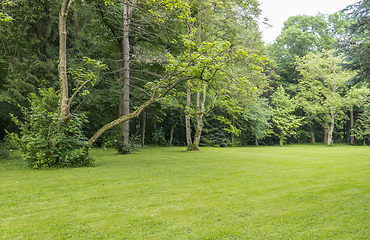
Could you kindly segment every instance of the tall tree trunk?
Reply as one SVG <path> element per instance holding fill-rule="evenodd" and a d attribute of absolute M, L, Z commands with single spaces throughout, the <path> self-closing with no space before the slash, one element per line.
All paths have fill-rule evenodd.
<path fill-rule="evenodd" d="M 258 146 L 259 146 L 258 140 L 256 135 L 255 137 L 255 145 Z"/>
<path fill-rule="evenodd" d="M 123 77 L 121 94 L 120 98 L 122 106 L 122 113 L 121 117 L 130 113 L 129 106 L 130 99 L 129 97 L 130 65 L 130 45 L 129 40 L 130 22 L 132 7 L 128 5 L 126 1 L 121 4 L 123 4 L 123 35 L 122 46 L 123 52 L 122 51 L 123 64 L 123 68 L 122 77 Z M 124 138 L 123 142 L 128 144 L 129 140 L 129 136 L 130 132 L 129 125 L 129 121 L 126 121 L 122 123 L 123 125 L 123 132 Z"/>
<path fill-rule="evenodd" d="M 141 140 L 142 146 L 145 146 L 145 136 L 146 120 L 146 114 L 145 110 L 143 110 L 142 115 L 141 131 Z"/>
<path fill-rule="evenodd" d="M 59 75 L 61 83 L 61 100 L 60 113 L 61 117 L 65 119 L 69 117 L 70 111 L 68 105 L 68 91 L 67 68 L 67 62 L 66 49 L 67 37 L 66 24 L 68 12 L 74 0 L 63 0 L 60 11 L 59 16 Z"/>
<path fill-rule="evenodd" d="M 350 111 L 350 133 L 351 135 L 350 139 L 352 140 L 350 142 L 353 146 L 354 142 L 354 136 L 352 136 L 353 132 L 354 120 L 353 111 L 353 107 Z"/>

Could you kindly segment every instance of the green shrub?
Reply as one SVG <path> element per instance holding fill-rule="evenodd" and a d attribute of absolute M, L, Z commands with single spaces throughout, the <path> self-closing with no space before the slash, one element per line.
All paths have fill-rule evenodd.
<path fill-rule="evenodd" d="M 114 145 L 115 151 L 116 149 L 119 154 L 130 154 L 136 151 L 139 151 L 136 149 L 140 146 L 136 143 L 135 139 L 132 139 L 134 140 L 128 143 L 123 143 L 123 136 L 124 135 L 120 134 L 118 136 L 117 134 L 115 141 L 114 140 Z"/>
<path fill-rule="evenodd" d="M 161 146 L 167 146 L 168 143 L 165 138 L 165 133 L 162 127 L 160 128 L 155 129 L 155 130 L 152 134 L 152 142 L 154 145 Z"/>
<path fill-rule="evenodd" d="M 4 143 L 5 142 L 0 142 L 0 160 L 3 159 L 8 159 L 10 154 L 9 150 L 6 147 Z"/>
<path fill-rule="evenodd" d="M 56 167 L 56 168 L 69 166 L 74 167 L 91 165 L 94 161 L 89 157 L 88 152 L 89 145 L 85 143 L 88 141 L 83 134 L 82 129 L 82 125 L 87 122 L 86 118 L 80 114 L 72 114 L 66 121 L 61 119 L 58 112 L 57 102 L 59 98 L 58 94 L 52 89 L 45 91 L 40 91 L 42 99 L 33 94 L 30 100 L 31 106 L 30 108 L 21 107 L 23 115 L 24 121 L 19 120 L 16 116 L 12 116 L 12 119 L 19 129 L 21 133 L 10 133 L 9 135 L 20 150 L 22 154 L 22 158 L 32 167 L 36 169 L 45 168 Z"/>

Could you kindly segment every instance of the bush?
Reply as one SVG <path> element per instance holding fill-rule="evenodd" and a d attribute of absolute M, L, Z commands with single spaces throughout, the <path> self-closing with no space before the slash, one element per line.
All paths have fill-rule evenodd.
<path fill-rule="evenodd" d="M 117 135 L 115 140 L 114 141 L 114 147 L 118 152 L 120 154 L 130 154 L 136 151 L 138 151 L 137 149 L 139 146 L 140 145 L 136 144 L 135 138 L 132 142 L 127 143 L 123 143 L 123 136 L 124 135 L 120 134 L 118 135 Z"/>
<path fill-rule="evenodd" d="M 0 142 L 0 160 L 3 159 L 8 159 L 10 155 L 10 153 L 8 149 L 7 149 L 5 144 L 4 142 Z"/>
<path fill-rule="evenodd" d="M 152 143 L 158 146 L 167 146 L 168 143 L 165 138 L 165 133 L 163 129 L 164 128 L 157 128 L 159 129 L 155 129 L 155 130 L 152 134 Z"/>
<path fill-rule="evenodd" d="M 11 117 L 20 130 L 20 134 L 14 133 L 8 134 L 21 151 L 23 159 L 32 167 L 36 169 L 53 167 L 57 168 L 69 166 L 73 167 L 86 166 L 94 163 L 93 159 L 88 156 L 88 149 L 90 145 L 86 144 L 87 140 L 82 131 L 82 125 L 87 122 L 86 118 L 80 114 L 73 114 L 66 120 L 62 120 L 59 115 L 57 105 L 52 108 L 51 104 L 55 104 L 59 97 L 53 89 L 45 91 L 40 91 L 42 98 L 38 98 L 34 93 L 30 99 L 31 107 L 29 108 L 22 107 L 21 109 L 24 116 L 24 121 L 19 120 L 16 116 Z"/>

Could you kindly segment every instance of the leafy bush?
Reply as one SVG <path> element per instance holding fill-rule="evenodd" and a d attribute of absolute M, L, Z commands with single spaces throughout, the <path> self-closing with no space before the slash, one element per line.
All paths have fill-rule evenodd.
<path fill-rule="evenodd" d="M 114 147 L 118 152 L 120 154 L 130 154 L 136 151 L 139 151 L 136 149 L 140 146 L 136 143 L 135 139 L 131 142 L 127 143 L 123 143 L 123 136 L 124 135 L 120 134 L 118 135 L 117 135 L 115 140 L 114 141 Z"/>
<path fill-rule="evenodd" d="M 8 159 L 10 154 L 8 148 L 7 150 L 6 146 L 4 142 L 0 142 L 0 160 L 3 159 Z"/>
<path fill-rule="evenodd" d="M 25 121 L 20 120 L 16 117 L 12 115 L 12 119 L 19 129 L 21 133 L 9 133 L 10 137 L 18 147 L 22 153 L 22 158 L 32 167 L 36 169 L 52 167 L 56 168 L 69 166 L 74 167 L 91 165 L 94 161 L 89 157 L 88 152 L 89 145 L 85 144 L 87 140 L 83 134 L 82 129 L 82 125 L 87 122 L 86 118 L 80 114 L 73 114 L 66 120 L 62 120 L 59 115 L 57 105 L 59 98 L 59 94 L 52 89 L 44 91 L 40 90 L 41 98 L 33 94 L 30 100 L 31 105 L 29 109 L 22 106 L 21 110 Z"/>
<path fill-rule="evenodd" d="M 165 133 L 162 127 L 160 128 L 155 129 L 155 130 L 152 134 L 152 140 L 153 144 L 160 146 L 165 146 L 169 143 L 166 141 L 165 134 Z"/>

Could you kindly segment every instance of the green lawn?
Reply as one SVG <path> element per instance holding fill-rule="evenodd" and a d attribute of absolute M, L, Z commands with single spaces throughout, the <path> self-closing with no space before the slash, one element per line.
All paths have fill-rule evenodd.
<path fill-rule="evenodd" d="M 186 152 L 184 147 L 160 148 L 147 148 L 138 153 L 130 155 L 116 155 L 114 150 L 95 149 L 91 152 L 97 162 L 94 167 L 52 170 L 36 170 L 24 169 L 22 161 L 18 158 L 11 161 L 0 161 L 0 239 L 186 239 L 370 239 L 370 147 L 350 146 L 337 146 L 333 147 L 302 145 L 293 145 L 284 147 L 215 148 L 203 148 L 198 152 Z"/>

